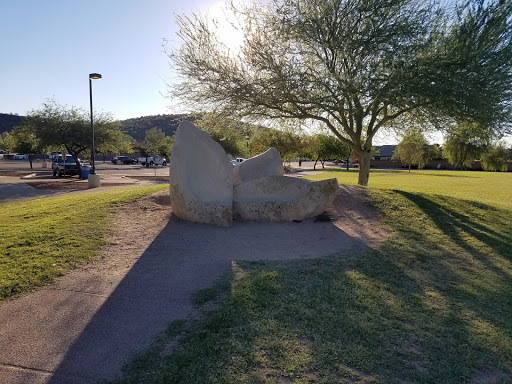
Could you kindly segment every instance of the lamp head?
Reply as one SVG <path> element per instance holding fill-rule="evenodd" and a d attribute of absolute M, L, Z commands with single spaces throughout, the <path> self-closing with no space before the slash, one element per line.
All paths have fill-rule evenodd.
<path fill-rule="evenodd" d="M 92 80 L 97 80 L 102 78 L 102 75 L 97 73 L 93 73 L 89 74 L 89 79 Z"/>

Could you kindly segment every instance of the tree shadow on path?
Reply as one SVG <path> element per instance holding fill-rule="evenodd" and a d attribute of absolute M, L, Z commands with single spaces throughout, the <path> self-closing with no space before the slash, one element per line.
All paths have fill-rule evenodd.
<path fill-rule="evenodd" d="M 312 219 L 297 223 L 234 222 L 233 228 L 223 228 L 180 221 L 173 216 L 168 223 L 97 311 L 69 350 L 48 383 L 93 383 L 99 380 L 107 380 L 119 377 L 123 365 L 137 352 L 146 348 L 171 321 L 197 315 L 197 311 L 192 304 L 191 297 L 194 292 L 211 286 L 222 273 L 230 268 L 233 260 L 286 260 L 316 258 L 337 252 L 368 249 L 362 242 L 351 237 L 330 222 L 316 222 Z"/>

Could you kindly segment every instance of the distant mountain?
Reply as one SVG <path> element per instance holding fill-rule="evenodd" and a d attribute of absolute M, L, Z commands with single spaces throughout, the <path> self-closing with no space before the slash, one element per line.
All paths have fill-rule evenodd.
<path fill-rule="evenodd" d="M 136 140 L 140 142 L 144 140 L 146 132 L 152 128 L 156 128 L 161 130 L 168 136 L 173 136 L 180 122 L 187 118 L 187 115 L 182 114 L 180 115 L 162 115 L 146 116 L 124 120 L 121 121 L 121 130 L 131 136 Z"/>
<path fill-rule="evenodd" d="M 176 115 L 165 115 L 145 116 L 137 118 L 133 118 L 125 120 L 121 120 L 121 130 L 131 136 L 138 141 L 143 141 L 145 137 L 146 132 L 152 128 L 157 128 L 163 131 L 167 136 L 173 136 L 180 122 L 188 116 L 183 114 L 182 115 L 178 114 Z M 13 128 L 21 123 L 25 116 L 21 116 L 17 115 L 0 113 L 0 133 L 11 131 Z"/>
<path fill-rule="evenodd" d="M 19 125 L 22 121 L 24 117 L 24 116 L 15 115 L 11 114 L 6 114 L 0 113 L 0 134 L 11 131 L 13 127 Z"/>

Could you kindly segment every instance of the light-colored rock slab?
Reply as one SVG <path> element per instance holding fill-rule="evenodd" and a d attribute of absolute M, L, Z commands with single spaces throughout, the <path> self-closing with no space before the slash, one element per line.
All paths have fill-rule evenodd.
<path fill-rule="evenodd" d="M 313 182 L 308 180 L 283 176 L 265 176 L 240 183 L 234 187 L 233 205 L 234 217 L 249 220 L 285 221 L 300 220 L 316 216 L 324 212 L 328 205 L 332 203 L 338 190 L 338 183 L 336 179 L 331 179 Z"/>
<path fill-rule="evenodd" d="M 205 132 L 198 129 L 192 123 L 185 121 L 180 124 L 177 130 L 170 160 L 170 194 L 173 212 L 177 217 L 189 221 L 229 227 L 232 223 L 233 173 L 233 167 L 222 147 Z"/>
<path fill-rule="evenodd" d="M 273 146 L 269 150 L 257 156 L 248 159 L 243 162 L 236 165 L 233 169 L 233 185 L 237 185 L 243 182 L 256 178 L 266 176 L 283 176 L 284 170 L 282 160 L 278 151 Z"/>

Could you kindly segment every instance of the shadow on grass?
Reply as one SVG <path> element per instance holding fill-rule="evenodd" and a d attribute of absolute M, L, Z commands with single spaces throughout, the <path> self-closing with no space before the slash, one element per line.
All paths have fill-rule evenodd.
<path fill-rule="evenodd" d="M 510 379 L 512 347 L 509 340 L 500 340 L 500 333 L 510 322 L 503 313 L 500 326 L 492 321 L 500 308 L 490 308 L 494 313 L 482 315 L 478 307 L 471 316 L 471 304 L 439 287 L 421 284 L 382 252 L 371 251 L 342 258 L 334 256 L 320 260 L 283 263 L 269 262 L 262 263 L 240 262 L 235 265 L 227 299 L 202 322 L 188 330 L 177 349 L 164 359 L 149 383 L 211 383 L 215 382 L 252 383 L 312 382 L 319 383 L 363 382 L 386 383 L 410 382 L 437 383 L 474 382 L 477 376 L 493 374 L 504 380 Z M 472 329 L 472 319 L 479 324 L 491 324 L 490 330 Z M 139 382 L 126 379 L 124 383 Z"/>
<path fill-rule="evenodd" d="M 82 320 L 84 329 L 78 334 L 50 380 L 51 384 L 94 382 L 98 379 L 113 379 L 117 377 L 123 365 L 137 352 L 149 347 L 153 339 L 166 351 L 168 335 L 160 335 L 171 321 L 192 318 L 199 314 L 192 301 L 193 292 L 210 287 L 226 270 L 233 268 L 237 280 L 246 274 L 241 268 L 237 270 L 235 260 L 262 260 L 307 259 L 343 250 L 368 249 L 358 240 L 352 238 L 330 222 L 316 222 L 312 219 L 300 222 L 264 223 L 235 221 L 233 227 L 225 228 L 186 222 L 173 217 L 113 290 L 104 294 L 95 291 L 92 295 L 84 296 L 84 300 L 93 300 L 98 309 Z M 238 309 L 227 306 L 220 312 L 214 312 L 205 319 L 206 330 L 197 332 L 195 338 L 206 343 L 201 354 L 215 358 L 232 360 L 228 351 L 252 345 L 252 325 L 243 323 L 247 316 L 237 317 Z M 191 362 L 197 362 L 198 366 L 188 364 L 186 383 L 208 383 L 200 372 L 208 372 L 210 363 L 196 356 L 190 356 Z M 146 383 L 154 376 L 152 367 L 161 355 L 153 348 L 147 353 L 139 356 L 137 366 L 143 365 L 147 369 L 134 381 Z M 244 279 L 240 281 L 262 287 L 260 292 L 247 295 L 243 292 L 228 300 L 236 300 L 242 305 L 247 304 L 250 311 L 255 305 L 250 303 L 255 297 L 258 303 L 265 299 L 256 296 L 266 293 L 266 276 L 253 283 Z M 222 332 L 234 320 L 235 326 L 248 334 L 237 340 L 230 336 L 230 331 Z M 195 299 L 206 303 L 217 294 L 214 289 Z M 218 292 L 227 292 L 233 279 L 228 276 L 226 282 Z M 165 342 L 158 342 L 162 337 Z"/>
<path fill-rule="evenodd" d="M 231 282 L 227 284 L 225 300 L 199 324 L 191 326 L 175 351 L 163 359 L 149 383 L 223 382 L 250 383 L 333 383 L 352 382 L 395 383 L 409 382 L 422 383 L 506 383 L 512 381 L 512 277 L 510 265 L 510 219 L 499 220 L 505 212 L 481 204 L 401 192 L 394 195 L 409 217 L 396 217 L 396 235 L 380 250 L 344 253 L 320 259 L 284 262 L 238 262 L 233 265 Z M 481 236 L 480 245 L 468 244 L 464 233 Z M 124 383 L 136 382 L 127 378 Z"/>
<path fill-rule="evenodd" d="M 60 373 L 70 373 L 90 355 L 89 368 L 104 363 L 101 356 L 115 356 L 115 348 L 98 351 L 95 340 L 107 337 L 122 340 L 139 335 L 158 308 L 170 307 L 162 317 L 170 317 L 171 296 L 193 275 L 196 288 L 210 285 L 215 274 L 232 266 L 218 285 L 196 296 L 198 303 L 217 305 L 198 322 L 171 324 L 170 336 L 144 356 L 122 383 L 342 383 L 346 382 L 379 383 L 506 383 L 512 381 L 512 277 L 510 266 L 510 216 L 502 218 L 507 212 L 471 202 L 401 192 L 375 191 L 393 215 L 390 225 L 395 231 L 390 240 L 378 250 L 349 248 L 318 259 L 279 261 L 241 261 L 241 250 L 222 237 L 226 233 L 245 244 L 245 252 L 254 254 L 245 260 L 257 260 L 256 245 L 265 243 L 272 236 L 285 237 L 287 228 L 296 235 L 292 255 L 301 255 L 307 245 L 318 252 L 327 237 L 334 236 L 342 240 L 348 236 L 327 222 L 318 233 L 299 231 L 302 225 L 268 225 L 263 232 L 238 233 L 236 227 L 229 230 L 218 228 L 208 237 L 202 233 L 204 226 L 172 222 L 159 236 L 91 321 L 64 361 Z M 281 243 L 278 249 L 267 248 L 265 255 L 280 260 L 281 254 L 290 254 L 290 244 Z M 145 308 L 133 301 L 135 295 L 148 301 L 170 296 L 154 308 L 154 303 Z M 181 341 L 170 353 L 167 348 L 177 331 Z M 220 257 L 195 258 L 206 248 Z M 131 320 L 130 334 L 117 334 L 127 320 Z M 174 250 L 172 261 L 163 250 Z M 482 240 L 472 243 L 475 232 Z M 191 237 L 190 226 L 198 231 Z"/>
<path fill-rule="evenodd" d="M 395 191 L 403 196 L 416 205 L 423 213 L 429 217 L 436 226 L 458 246 L 469 252 L 473 257 L 477 258 L 489 268 L 494 268 L 498 274 L 506 273 L 494 264 L 486 253 L 481 251 L 483 246 L 492 248 L 496 254 L 512 261 L 512 222 L 509 211 L 496 208 L 482 203 L 465 200 L 459 200 L 444 196 L 429 196 L 401 191 Z"/>
<path fill-rule="evenodd" d="M 439 173 L 439 174 L 428 170 L 424 171 L 429 173 L 416 172 L 415 174 L 417 175 L 430 177 L 431 176 L 439 177 L 458 178 L 482 178 L 482 176 L 472 175 L 470 176 L 466 175 L 462 175 L 458 172 L 454 170 L 452 174 Z"/>

